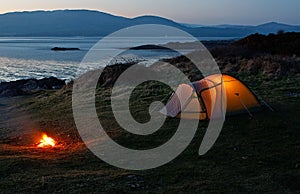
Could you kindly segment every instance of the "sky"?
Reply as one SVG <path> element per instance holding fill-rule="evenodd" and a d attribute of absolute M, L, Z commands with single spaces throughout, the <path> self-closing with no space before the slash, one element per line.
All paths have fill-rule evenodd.
<path fill-rule="evenodd" d="M 46 10 L 67 9 L 91 9 L 131 18 L 143 15 L 155 15 L 165 17 L 181 23 L 187 23 L 208 25 L 225 24 L 233 24 L 256 25 L 272 21 L 277 22 L 300 25 L 300 0 L 217 0 L 0 0 L 1 4 L 0 9 L 0 13 L 19 11 Z"/>

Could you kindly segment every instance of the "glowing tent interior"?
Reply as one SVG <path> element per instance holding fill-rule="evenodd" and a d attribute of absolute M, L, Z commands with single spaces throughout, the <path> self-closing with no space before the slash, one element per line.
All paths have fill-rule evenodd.
<path fill-rule="evenodd" d="M 201 80 L 188 84 L 180 84 L 169 100 L 164 108 L 160 110 L 161 113 L 169 117 L 176 117 L 190 119 L 198 119 L 202 120 L 211 119 L 212 116 L 217 117 L 224 115 L 230 115 L 238 114 L 246 112 L 251 113 L 249 112 L 260 107 L 259 101 L 255 95 L 246 85 L 236 78 L 225 74 L 216 74 L 208 76 Z"/>

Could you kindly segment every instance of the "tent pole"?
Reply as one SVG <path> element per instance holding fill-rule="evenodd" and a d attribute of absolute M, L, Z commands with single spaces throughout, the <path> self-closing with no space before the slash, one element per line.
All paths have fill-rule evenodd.
<path fill-rule="evenodd" d="M 260 99 L 262 103 L 266 106 L 273 112 L 274 112 L 274 109 L 262 99 Z"/>
<path fill-rule="evenodd" d="M 168 96 L 170 99 L 169 94 L 172 93 L 171 97 L 175 92 L 173 91 L 171 92 L 170 92 L 160 101 L 164 101 Z M 154 112 L 158 106 L 159 105 L 155 106 L 152 110 L 148 111 L 150 112 L 150 114 Z"/>
<path fill-rule="evenodd" d="M 249 110 L 240 97 L 239 93 L 234 94 L 237 96 L 238 96 L 240 102 L 243 106 L 244 108 L 248 113 L 251 118 L 253 118 L 253 116 Z"/>

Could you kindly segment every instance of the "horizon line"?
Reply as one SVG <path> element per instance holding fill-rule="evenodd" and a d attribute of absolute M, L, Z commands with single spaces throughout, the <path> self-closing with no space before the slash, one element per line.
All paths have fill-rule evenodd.
<path fill-rule="evenodd" d="M 132 19 L 139 17 L 146 16 L 150 16 L 159 17 L 170 20 L 179 24 L 184 25 L 199 25 L 199 27 L 211 27 L 224 25 L 239 26 L 257 26 L 271 23 L 284 24 L 284 25 L 299 26 L 300 28 L 300 24 L 289 23 L 276 21 L 267 21 L 254 24 L 243 24 L 237 23 L 239 24 L 231 23 L 227 23 L 209 24 L 193 23 L 185 22 L 181 22 L 167 17 L 156 15 L 146 14 L 142 15 L 138 15 L 134 17 L 129 17 L 112 13 L 99 10 L 95 9 L 77 8 L 67 8 L 65 9 L 45 9 L 25 10 L 19 10 L 4 12 L 0 12 L 0 16 L 7 15 L 5 14 L 22 13 L 42 12 L 46 12 L 65 11 L 86 11 L 97 12 L 107 14 L 112 16 L 121 17 L 125 18 Z"/>

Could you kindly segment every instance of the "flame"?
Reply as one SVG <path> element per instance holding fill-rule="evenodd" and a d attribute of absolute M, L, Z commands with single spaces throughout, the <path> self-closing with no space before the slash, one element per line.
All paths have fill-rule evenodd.
<path fill-rule="evenodd" d="M 45 133 L 44 135 L 43 133 L 42 138 L 37 146 L 38 147 L 54 147 L 56 143 L 54 139 L 50 137 L 48 137 Z"/>

